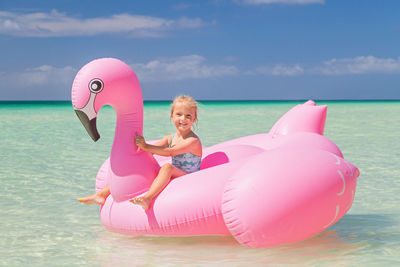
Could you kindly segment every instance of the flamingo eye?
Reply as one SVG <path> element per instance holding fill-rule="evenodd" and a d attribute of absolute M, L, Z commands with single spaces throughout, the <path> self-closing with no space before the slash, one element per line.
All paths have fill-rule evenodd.
<path fill-rule="evenodd" d="M 91 80 L 89 84 L 89 89 L 94 93 L 98 93 L 104 88 L 104 84 L 103 84 L 102 80 L 96 78 L 96 79 Z"/>

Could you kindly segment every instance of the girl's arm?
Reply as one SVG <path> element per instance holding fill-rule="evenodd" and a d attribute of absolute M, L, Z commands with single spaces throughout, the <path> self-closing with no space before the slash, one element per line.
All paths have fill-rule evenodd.
<path fill-rule="evenodd" d="M 198 138 L 192 137 L 187 138 L 187 139 L 180 142 L 172 147 L 164 146 L 159 146 L 155 145 L 147 144 L 142 136 L 137 136 L 136 139 L 136 144 L 142 149 L 151 153 L 163 156 L 173 156 L 185 153 L 191 151 L 192 148 L 200 142 Z M 168 138 L 167 141 L 168 143 Z"/>
<path fill-rule="evenodd" d="M 154 146 L 167 147 L 169 144 L 168 139 L 169 141 L 169 137 L 172 135 L 168 135 L 166 136 L 154 143 L 153 144 Z"/>

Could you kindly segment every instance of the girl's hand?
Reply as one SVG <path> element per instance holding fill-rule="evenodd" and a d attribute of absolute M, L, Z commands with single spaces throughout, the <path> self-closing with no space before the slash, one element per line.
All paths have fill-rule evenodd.
<path fill-rule="evenodd" d="M 135 141 L 137 146 L 143 149 L 144 149 L 144 148 L 146 145 L 145 139 L 142 136 L 138 135 L 137 134 Z"/>

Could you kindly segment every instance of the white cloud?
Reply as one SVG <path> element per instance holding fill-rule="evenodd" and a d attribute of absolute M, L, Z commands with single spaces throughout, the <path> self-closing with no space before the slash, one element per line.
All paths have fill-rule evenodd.
<path fill-rule="evenodd" d="M 150 81 L 154 82 L 167 81 L 175 81 L 189 79 L 199 79 L 212 78 L 235 75 L 239 72 L 236 66 L 232 65 L 210 65 L 206 64 L 206 60 L 204 57 L 197 55 L 189 55 L 191 56 L 186 56 L 153 60 L 146 63 L 131 64 L 131 66 L 138 76 L 139 81 Z"/>
<path fill-rule="evenodd" d="M 318 75 L 351 75 L 374 74 L 400 74 L 400 57 L 396 58 L 379 58 L 372 56 L 360 56 L 360 57 L 336 59 L 329 60 L 315 66 L 305 67 L 299 64 L 289 65 L 279 64 L 268 66 L 260 66 L 254 69 L 243 73 L 254 75 L 279 76 Z M 205 79 L 239 75 L 240 71 L 235 65 L 229 64 L 208 64 L 204 57 L 197 55 L 191 55 L 182 57 L 158 59 L 152 60 L 146 63 L 142 63 L 132 64 L 131 66 L 138 76 L 140 82 L 151 82 L 178 81 L 190 79 Z M 47 65 L 44 65 L 19 71 L 0 72 L 0 90 L 17 89 L 22 89 L 27 90 L 39 88 L 47 88 L 56 90 L 59 88 L 70 88 L 78 69 L 70 66 L 58 67 Z"/>
<path fill-rule="evenodd" d="M 360 57 L 337 59 L 335 58 L 322 63 L 324 64 L 315 68 L 315 72 L 330 75 L 358 74 L 381 73 L 391 74 L 394 73 L 400 73 L 400 56 L 396 59 L 390 58 L 379 58 L 372 56 L 358 56 Z"/>
<path fill-rule="evenodd" d="M 90 36 L 102 34 L 123 34 L 130 37 L 160 37 L 167 31 L 175 29 L 199 28 L 208 24 L 198 18 L 191 19 L 183 17 L 175 20 L 155 17 L 126 14 L 118 14 L 107 17 L 85 18 L 70 17 L 63 13 L 54 10 L 49 13 L 36 13 L 22 14 L 10 12 L 0 12 L 0 34 L 29 37 L 48 37 L 71 36 Z"/>
<path fill-rule="evenodd" d="M 68 66 L 60 68 L 55 67 L 48 65 L 44 65 L 34 68 L 30 68 L 23 70 L 19 72 L 0 72 L 0 80 L 1 88 L 7 89 L 22 88 L 27 88 L 25 89 L 33 88 L 46 87 L 53 88 L 56 90 L 60 88 L 67 88 L 71 86 L 75 75 L 76 75 L 77 71 L 75 68 Z"/>
<path fill-rule="evenodd" d="M 275 4 L 303 4 L 301 5 L 308 4 L 324 4 L 325 2 L 325 0 L 242 0 L 241 3 L 249 5 L 256 5 Z"/>
<path fill-rule="evenodd" d="M 138 76 L 140 82 L 151 82 L 174 81 L 189 79 L 199 79 L 216 78 L 226 76 L 236 75 L 239 71 L 234 65 L 214 65 L 206 64 L 206 59 L 198 55 L 191 55 L 174 58 L 159 59 L 150 61 L 146 63 L 141 63 L 130 65 Z M 70 88 L 78 69 L 70 66 L 60 67 L 56 67 L 48 65 L 43 65 L 38 67 L 25 69 L 20 71 L 8 72 L 0 72 L 0 90 L 19 89 L 28 90 L 43 89 L 45 88 L 57 90 L 67 90 L 64 88 Z"/>
<path fill-rule="evenodd" d="M 298 64 L 294 65 L 290 65 L 276 64 L 278 65 L 270 66 L 259 66 L 254 70 L 247 73 L 250 74 L 255 75 L 259 74 L 263 75 L 282 76 L 294 76 L 299 75 L 304 73 L 304 69 Z"/>
<path fill-rule="evenodd" d="M 247 74 L 254 75 L 287 76 L 293 76 L 306 74 L 313 75 L 339 75 L 372 74 L 393 74 L 400 73 L 400 57 L 396 58 L 380 58 L 372 56 L 358 56 L 360 57 L 348 58 L 331 59 L 316 65 L 306 67 L 302 64 L 288 65 L 281 64 L 260 66 L 247 72 Z"/>

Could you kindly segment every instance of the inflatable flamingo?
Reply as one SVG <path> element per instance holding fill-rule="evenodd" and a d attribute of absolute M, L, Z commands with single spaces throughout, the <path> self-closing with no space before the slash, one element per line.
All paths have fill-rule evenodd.
<path fill-rule="evenodd" d="M 147 191 L 159 169 L 160 158 L 155 159 L 150 153 L 138 150 L 133 139 L 143 131 L 143 103 L 140 85 L 136 76 L 129 66 L 117 59 L 103 58 L 88 63 L 77 74 L 72 87 L 72 104 L 79 118 L 95 142 L 99 137 L 96 128 L 96 115 L 103 105 L 113 106 L 117 117 L 114 141 L 109 159 L 104 162 L 97 175 L 96 187 L 98 191 L 108 183 L 112 192 L 100 210 L 101 221 L 111 231 L 131 235 L 189 236 L 198 235 L 232 235 L 241 244 L 252 247 L 267 247 L 304 240 L 324 230 L 339 220 L 350 208 L 354 199 L 358 169 L 345 159 L 337 146 L 323 135 L 327 106 L 318 106 L 312 101 L 296 106 L 286 113 L 272 128 L 269 133 L 253 135 L 232 140 L 204 149 L 201 170 L 173 180 L 157 197 L 148 211 L 126 201 Z"/>

